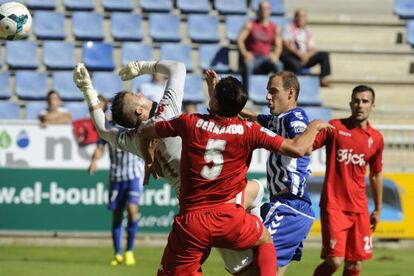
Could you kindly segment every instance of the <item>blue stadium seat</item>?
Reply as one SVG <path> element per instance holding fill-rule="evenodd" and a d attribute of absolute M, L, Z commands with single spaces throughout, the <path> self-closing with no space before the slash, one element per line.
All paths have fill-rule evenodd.
<path fill-rule="evenodd" d="M 64 0 L 64 5 L 67 10 L 71 10 L 73 11 L 75 10 L 90 11 L 94 10 L 95 6 L 94 5 L 94 0 Z"/>
<path fill-rule="evenodd" d="M 298 104 L 303 105 L 321 105 L 322 102 L 320 92 L 320 82 L 319 77 L 313 76 L 298 76 L 298 78 L 300 85 L 300 92 L 298 100 Z"/>
<path fill-rule="evenodd" d="M 43 46 L 43 61 L 47 68 L 52 70 L 73 69 L 75 66 L 75 46 L 73 43 L 60 41 L 46 41 Z"/>
<path fill-rule="evenodd" d="M 47 75 L 45 72 L 25 71 L 17 71 L 15 79 L 16 83 L 15 88 L 16 93 L 19 99 L 30 100 L 42 100 L 46 99 L 47 94 L 48 90 L 47 79 Z"/>
<path fill-rule="evenodd" d="M 97 72 L 93 74 L 92 79 L 93 84 L 95 89 L 97 90 L 99 94 L 101 94 L 109 99 L 110 99 L 117 93 L 123 90 L 123 83 L 118 75 L 114 73 L 110 72 Z"/>
<path fill-rule="evenodd" d="M 64 14 L 56 12 L 48 11 L 37 11 L 34 15 L 34 32 L 38 39 L 55 39 L 62 40 L 66 38 L 66 33 L 64 24 L 65 18 Z"/>
<path fill-rule="evenodd" d="M 54 10 L 56 7 L 56 0 L 26 0 L 26 4 L 29 9 L 32 10 Z"/>
<path fill-rule="evenodd" d="M 272 15 L 282 15 L 282 17 L 285 13 L 284 1 L 282 0 L 269 0 L 270 3 L 272 8 Z M 255 11 L 257 11 L 259 4 L 262 0 L 252 0 L 251 3 L 251 8 Z"/>
<path fill-rule="evenodd" d="M 63 71 L 59 72 L 55 71 L 52 76 L 53 80 L 53 84 L 52 86 L 53 90 L 57 91 L 63 100 L 76 101 L 80 101 L 84 99 L 83 95 L 75 85 L 73 81 L 73 75 L 72 71 Z"/>
<path fill-rule="evenodd" d="M 172 10 L 173 6 L 172 1 L 170 0 L 156 0 L 158 1 L 150 0 L 141 0 L 139 1 L 141 9 L 145 12 L 169 12 Z"/>
<path fill-rule="evenodd" d="M 136 92 L 141 90 L 141 86 L 145 83 L 147 83 L 151 82 L 152 76 L 150 75 L 142 75 L 138 77 L 133 79 L 132 81 L 131 90 L 132 92 Z"/>
<path fill-rule="evenodd" d="M 7 64 L 13 69 L 37 69 L 39 65 L 37 55 L 37 47 L 36 42 L 30 41 L 6 41 L 7 59 Z"/>
<path fill-rule="evenodd" d="M 267 89 L 268 77 L 267 75 L 250 75 L 249 78 L 248 87 L 248 91 L 249 99 L 253 101 L 255 104 L 262 105 L 266 105 L 267 103 L 266 97 L 267 93 Z"/>
<path fill-rule="evenodd" d="M 186 66 L 187 71 L 193 71 L 194 69 L 192 64 L 192 60 L 191 53 L 192 49 L 191 45 L 182 44 L 176 43 L 165 43 L 160 45 L 160 59 L 163 60 L 174 60 L 183 62 Z"/>
<path fill-rule="evenodd" d="M 0 0 L 0 5 L 7 2 L 10 2 L 11 0 Z M 24 5 L 24 1 L 22 0 L 13 0 L 15 2 L 23 3 Z"/>
<path fill-rule="evenodd" d="M 412 0 L 395 0 L 394 5 L 394 11 L 400 18 L 405 19 L 409 19 L 414 18 L 414 1 Z"/>
<path fill-rule="evenodd" d="M 112 36 L 115 40 L 122 41 L 141 41 L 143 38 L 141 23 L 142 19 L 140 15 L 130 13 L 120 12 L 113 12 L 111 15 L 111 32 Z"/>
<path fill-rule="evenodd" d="M 410 45 L 414 47 L 414 20 L 408 20 L 407 23 L 407 41 Z"/>
<path fill-rule="evenodd" d="M 112 11 L 110 12 L 116 11 L 120 11 L 129 12 L 133 10 L 133 5 L 131 0 L 103 0 L 102 4 L 104 8 L 105 11 Z"/>
<path fill-rule="evenodd" d="M 177 7 L 184 13 L 209 13 L 210 9 L 210 5 L 208 0 L 200 0 L 196 1 L 192 0 L 177 0 Z"/>
<path fill-rule="evenodd" d="M 235 43 L 237 40 L 238 35 L 240 31 L 246 22 L 249 18 L 248 16 L 238 15 L 228 15 L 230 16 L 226 16 L 226 36 L 230 41 L 231 43 Z"/>
<path fill-rule="evenodd" d="M 83 53 L 82 59 L 88 69 L 93 70 L 113 70 L 115 66 L 113 58 L 113 45 L 111 44 L 95 42 L 85 42 L 82 47 Z"/>
<path fill-rule="evenodd" d="M 223 47 L 218 45 L 200 45 L 199 49 L 200 61 L 200 66 L 202 70 L 212 69 L 219 73 L 224 73 L 229 71 L 229 51 L 227 47 Z"/>
<path fill-rule="evenodd" d="M 28 120 L 37 120 L 41 111 L 46 109 L 47 108 L 47 104 L 46 101 L 29 101 L 27 102 L 26 103 L 26 114 L 25 118 Z"/>
<path fill-rule="evenodd" d="M 274 23 L 279 27 L 279 32 L 281 32 L 283 27 L 287 24 L 292 22 L 294 20 L 291 18 L 280 16 L 271 16 L 270 20 Z"/>
<path fill-rule="evenodd" d="M 104 39 L 103 24 L 103 17 L 101 14 L 90 12 L 86 12 L 80 11 L 82 12 L 74 12 L 72 16 L 72 27 L 74 36 L 78 40 L 96 40 L 100 41 Z"/>
<path fill-rule="evenodd" d="M 16 119 L 20 119 L 19 110 L 19 105 L 16 103 L 14 103 L 6 101 L 7 102 L 0 102 L 0 119 L 12 119 L 10 120 Z"/>
<path fill-rule="evenodd" d="M 122 44 L 121 49 L 121 61 L 123 66 L 127 64 L 131 61 L 138 60 L 153 60 L 153 50 L 151 45 L 149 44 L 127 42 Z"/>
<path fill-rule="evenodd" d="M 0 99 L 9 99 L 11 95 L 10 89 L 9 76 L 9 72 L 5 71 L 7 72 L 1 72 L 0 75 Z"/>
<path fill-rule="evenodd" d="M 72 114 L 72 121 L 75 120 L 83 119 L 88 118 L 90 117 L 88 108 L 86 104 L 87 103 L 81 102 L 67 102 L 69 103 L 65 103 L 64 107 Z"/>
<path fill-rule="evenodd" d="M 180 20 L 179 16 L 175 15 L 163 14 L 149 14 L 149 25 L 150 30 L 149 31 L 150 35 L 154 41 L 163 42 L 178 42 L 181 40 L 180 29 Z"/>
<path fill-rule="evenodd" d="M 317 119 L 321 119 L 325 121 L 328 121 L 332 119 L 332 109 L 324 107 L 303 107 L 310 121 L 313 120 Z"/>
<path fill-rule="evenodd" d="M 203 93 L 203 77 L 198 75 L 192 74 L 187 74 L 185 82 L 183 101 L 184 102 L 186 102 L 201 103 L 205 101 L 205 97 Z"/>
<path fill-rule="evenodd" d="M 246 0 L 214 0 L 214 4 L 216 9 L 219 13 L 224 14 L 246 14 L 247 10 L 247 5 Z"/>
<path fill-rule="evenodd" d="M 188 26 L 189 36 L 192 42 L 199 43 L 218 43 L 220 39 L 219 32 L 218 33 L 219 25 L 219 20 L 217 16 L 205 15 L 193 14 L 188 15 Z"/>

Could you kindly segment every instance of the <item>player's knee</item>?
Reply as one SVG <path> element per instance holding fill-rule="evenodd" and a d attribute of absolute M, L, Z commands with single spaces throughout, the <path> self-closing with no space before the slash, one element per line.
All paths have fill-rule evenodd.
<path fill-rule="evenodd" d="M 326 261 L 331 268 L 335 271 L 338 270 L 338 269 L 341 265 L 343 261 L 343 258 L 341 257 L 328 257 L 327 256 Z"/>
<path fill-rule="evenodd" d="M 262 244 L 265 243 L 273 243 L 273 240 L 271 235 L 268 230 L 264 227 L 263 230 L 262 237 L 261 235 Z"/>
<path fill-rule="evenodd" d="M 360 271 L 361 269 L 362 262 L 360 261 L 346 261 L 345 264 L 346 268 L 353 271 Z"/>

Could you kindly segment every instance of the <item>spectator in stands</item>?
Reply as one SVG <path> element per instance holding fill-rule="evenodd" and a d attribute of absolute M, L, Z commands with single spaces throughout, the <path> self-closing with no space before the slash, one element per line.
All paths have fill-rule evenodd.
<path fill-rule="evenodd" d="M 265 0 L 260 2 L 257 13 L 257 18 L 252 20 L 248 20 L 240 32 L 237 39 L 237 44 L 240 54 L 240 61 L 243 67 L 243 81 L 246 88 L 248 88 L 248 76 L 252 74 L 267 74 L 271 72 L 278 72 L 283 70 L 283 66 L 280 61 L 280 57 L 282 49 L 282 42 L 278 34 L 278 29 L 277 25 L 270 21 L 271 9 L 271 4 Z"/>
<path fill-rule="evenodd" d="M 156 73 L 152 75 L 152 77 L 151 82 L 143 83 L 139 89 L 142 94 L 151 100 L 157 103 L 160 101 L 163 95 L 165 88 L 166 84 L 166 80 L 164 76 L 162 74 Z"/>
<path fill-rule="evenodd" d="M 197 103 L 188 101 L 183 101 L 183 113 L 191 114 L 194 113 L 198 113 Z"/>
<path fill-rule="evenodd" d="M 50 124 L 70 124 L 72 119 L 72 115 L 66 108 L 62 107 L 62 101 L 58 92 L 52 90 L 47 93 L 47 103 L 48 105 L 46 109 L 42 110 L 39 114 L 39 118 L 42 127 L 46 127 Z"/>
<path fill-rule="evenodd" d="M 327 52 L 317 51 L 314 46 L 314 42 L 312 34 L 307 27 L 307 16 L 306 11 L 302 9 L 295 10 L 294 21 L 291 23 L 286 25 L 282 32 L 283 48 L 281 59 L 284 65 L 285 69 L 293 72 L 298 75 L 303 74 L 303 69 L 311 67 L 320 63 L 320 78 L 321 86 L 326 87 L 330 85 L 326 77 L 331 74 L 329 55 Z"/>

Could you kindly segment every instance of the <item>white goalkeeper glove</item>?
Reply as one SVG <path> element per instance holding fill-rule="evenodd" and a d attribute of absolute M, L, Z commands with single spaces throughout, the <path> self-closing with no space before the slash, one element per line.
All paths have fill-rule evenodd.
<path fill-rule="evenodd" d="M 87 70 L 83 63 L 78 63 L 75 68 L 74 70 L 73 77 L 74 82 L 79 89 L 83 92 L 84 96 L 85 99 L 89 107 L 97 106 L 95 105 L 99 104 L 98 93 L 94 90 L 91 79 Z"/>
<path fill-rule="evenodd" d="M 157 63 L 156 61 L 132 61 L 134 62 L 130 62 L 119 71 L 119 75 L 123 81 L 125 81 L 130 80 L 138 76 L 145 74 L 155 74 L 156 72 L 155 67 Z"/>

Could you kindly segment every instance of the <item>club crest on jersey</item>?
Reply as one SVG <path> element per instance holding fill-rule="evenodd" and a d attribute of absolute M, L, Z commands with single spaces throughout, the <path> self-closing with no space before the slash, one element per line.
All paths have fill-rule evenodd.
<path fill-rule="evenodd" d="M 372 137 L 369 137 L 368 142 L 368 148 L 372 148 L 371 147 L 373 143 L 374 142 Z"/>
<path fill-rule="evenodd" d="M 301 112 L 294 112 L 294 114 L 298 119 L 303 120 L 304 118 Z"/>
<path fill-rule="evenodd" d="M 339 134 L 344 136 L 351 137 L 352 137 L 352 134 L 348 132 L 342 131 L 344 130 L 339 130 Z"/>

